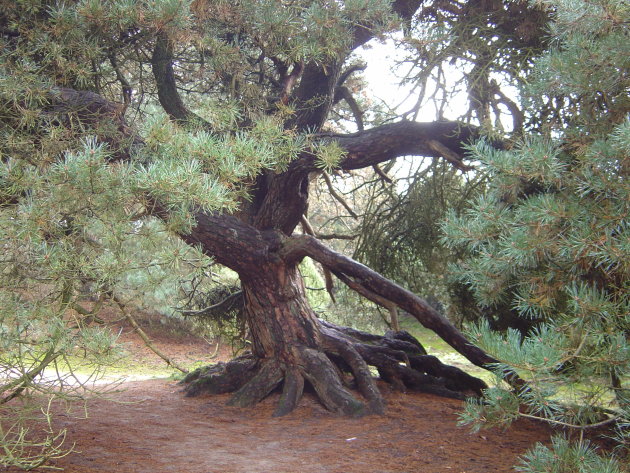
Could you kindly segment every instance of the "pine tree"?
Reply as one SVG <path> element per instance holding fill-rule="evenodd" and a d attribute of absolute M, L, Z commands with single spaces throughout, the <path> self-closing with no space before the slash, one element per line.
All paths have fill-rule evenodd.
<path fill-rule="evenodd" d="M 550 50 L 536 62 L 524 95 L 525 110 L 538 127 L 511 149 L 498 150 L 481 140 L 468 151 L 490 175 L 490 189 L 463 217 L 452 215 L 444 221 L 444 243 L 469 255 L 451 269 L 456 277 L 470 287 L 479 305 L 489 309 L 506 303 L 534 326 L 526 335 L 511 329 L 503 336 L 482 323 L 471 330 L 472 339 L 498 358 L 497 372 L 512 366 L 527 380 L 527 388 L 512 393 L 500 385 L 487 391 L 483 403 L 471 402 L 462 420 L 478 428 L 483 424 L 504 425 L 521 416 L 543 419 L 556 426 L 582 431 L 593 427 L 617 424 L 620 442 L 627 448 L 630 413 L 630 348 L 627 337 L 630 332 L 629 262 L 630 160 L 630 35 L 627 28 L 630 10 L 626 1 L 574 1 L 566 2 L 549 1 L 541 2 L 552 14 Z M 595 459 L 585 440 L 573 446 L 558 438 L 551 449 L 540 446 L 529 452 L 520 471 L 620 471 L 620 466 Z"/>
<path fill-rule="evenodd" d="M 476 128 L 457 122 L 396 122 L 363 130 L 358 134 L 336 134 L 327 122 L 333 108 L 343 99 L 346 80 L 358 70 L 351 53 L 375 37 L 400 28 L 418 12 L 420 0 L 277 1 L 145 0 L 28 0 L 0 2 L 0 245 L 4 249 L 1 264 L 2 406 L 38 388 L 53 396 L 69 384 L 58 378 L 45 390 L 43 371 L 56 365 L 61 373 L 72 371 L 77 362 L 107 362 L 114 342 L 104 329 L 93 325 L 100 302 L 125 306 L 142 290 L 133 282 L 154 280 L 169 270 L 201 274 L 209 259 L 238 273 L 245 303 L 244 313 L 251 336 L 251 352 L 230 362 L 192 373 L 188 392 L 233 392 L 232 404 L 251 406 L 281 386 L 276 416 L 295 409 L 308 381 L 326 408 L 347 415 L 384 412 L 384 401 L 368 365 L 400 389 L 412 388 L 463 399 L 465 391 L 479 392 L 486 384 L 425 354 L 419 343 L 403 334 L 375 336 L 319 320 L 309 304 L 298 264 L 307 256 L 323 265 L 352 290 L 377 303 L 402 306 L 479 366 L 497 361 L 470 343 L 453 325 L 419 297 L 364 266 L 332 250 L 313 237 L 296 231 L 307 214 L 309 182 L 324 171 L 361 169 L 411 153 L 436 158 L 446 154 L 459 165 L 463 142 L 478 134 Z M 27 467 L 62 452 L 49 441 L 31 457 L 23 448 L 25 429 L 8 434 L 9 462 Z M 80 289 L 87 285 L 99 303 L 87 304 Z M 354 377 L 359 395 L 346 388 L 344 372 Z"/>
<path fill-rule="evenodd" d="M 627 206 L 627 62 L 626 4 L 589 2 L 548 7 L 495 0 L 457 4 L 411 0 L 245 0 L 234 2 L 219 0 L 69 0 L 0 0 L 0 203 L 2 375 L 2 405 L 42 385 L 42 369 L 55 363 L 74 367 L 77 349 L 89 365 L 115 355 L 111 335 L 92 324 L 98 307 L 86 304 L 80 288 L 87 285 L 99 301 L 125 305 L 141 291 L 136 281 L 157 281 L 170 271 L 200 276 L 211 260 L 238 273 L 252 345 L 251 352 L 228 363 L 196 371 L 190 376 L 188 392 L 233 392 L 233 405 L 252 406 L 277 387 L 281 389 L 276 416 L 295 409 L 308 381 L 327 409 L 348 415 L 384 411 L 384 401 L 368 366 L 399 389 L 410 388 L 461 398 L 464 392 L 480 392 L 486 384 L 423 353 L 419 343 L 405 334 L 371 335 L 319 320 L 308 302 L 299 264 L 309 256 L 357 294 L 385 307 L 400 306 L 477 365 L 497 367 L 532 407 L 530 414 L 560 422 L 600 422 L 602 393 L 568 383 L 591 401 L 588 409 L 576 407 L 574 417 L 539 385 L 551 378 L 586 376 L 617 395 L 614 409 L 624 409 L 627 317 Z M 470 157 L 484 161 L 495 182 L 492 192 L 475 204 L 466 223 L 451 218 L 451 243 L 474 255 L 462 265 L 462 276 L 484 305 L 514 298 L 518 310 L 546 321 L 525 343 L 511 331 L 514 358 L 492 357 L 473 343 L 423 299 L 321 243 L 306 231 L 310 182 L 325 172 L 352 172 L 409 155 L 441 159 L 465 171 L 464 145 L 492 127 L 503 109 L 510 110 L 516 135 L 528 127 L 541 129 L 510 152 L 480 143 Z M 434 123 L 401 120 L 358 127 L 358 133 L 341 133 L 329 119 L 342 101 L 359 117 L 346 81 L 360 69 L 352 52 L 372 39 L 397 30 L 422 36 L 404 40 L 426 71 L 417 78 L 425 83 L 434 70 L 442 79 L 444 62 L 466 60 L 470 109 L 465 122 L 444 120 L 444 100 Z M 493 74 L 505 72 L 536 87 L 525 115 L 499 90 Z M 532 72 L 532 58 L 544 51 L 542 28 L 550 10 L 556 15 L 557 45 Z M 61 451 L 50 438 L 44 455 L 23 455 L 23 429 L 10 447 L 27 467 Z M 493 350 L 503 343 L 480 329 L 477 339 Z M 345 375 L 353 376 L 359 395 L 344 386 Z M 534 354 L 538 364 L 521 364 L 526 354 Z M 527 389 L 512 366 L 528 375 Z M 532 376 L 533 368 L 547 370 L 542 379 Z M 419 115 L 420 102 L 405 118 Z M 502 396 L 488 390 L 489 401 Z"/>

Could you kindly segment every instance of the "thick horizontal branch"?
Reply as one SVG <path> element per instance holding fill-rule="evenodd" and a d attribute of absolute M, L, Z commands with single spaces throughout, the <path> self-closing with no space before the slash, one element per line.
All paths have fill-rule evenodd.
<path fill-rule="evenodd" d="M 450 121 L 424 122 L 401 121 L 380 126 L 352 134 L 344 135 L 321 135 L 322 139 L 329 139 L 338 143 L 348 153 L 339 166 L 342 170 L 350 170 L 362 168 L 381 163 L 402 156 L 444 157 L 455 166 L 464 169 L 468 167 L 463 163 L 464 144 L 472 141 L 479 136 L 477 128 L 458 122 Z"/>
<path fill-rule="evenodd" d="M 238 272 L 260 266 L 265 262 L 269 261 L 269 253 L 275 253 L 282 243 L 276 231 L 261 231 L 235 217 L 218 213 L 210 214 L 199 212 L 196 216 L 196 225 L 189 234 L 179 236 L 188 244 L 199 247 L 206 255 L 211 257 L 218 263 Z"/>

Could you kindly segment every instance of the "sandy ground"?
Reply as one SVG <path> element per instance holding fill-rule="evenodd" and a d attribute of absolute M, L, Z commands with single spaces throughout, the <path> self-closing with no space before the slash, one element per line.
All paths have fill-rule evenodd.
<path fill-rule="evenodd" d="M 387 393 L 388 406 L 386 415 L 351 419 L 337 417 L 328 413 L 310 395 L 304 398 L 297 411 L 281 419 L 271 418 L 275 400 L 273 396 L 254 409 L 233 408 L 225 405 L 227 396 L 185 398 L 175 382 L 162 379 L 127 383 L 123 393 L 90 403 L 88 419 L 78 420 L 66 415 L 57 417 L 56 426 L 65 428 L 78 453 L 53 463 L 68 472 L 219 473 L 329 473 L 456 472 L 460 473 L 509 472 L 519 456 L 535 442 L 547 440 L 548 432 L 539 425 L 528 422 L 517 423 L 506 432 L 492 431 L 475 434 L 456 426 L 456 414 L 461 408 L 461 402 L 422 394 Z"/>
<path fill-rule="evenodd" d="M 537 441 L 548 442 L 550 433 L 544 426 L 526 421 L 517 422 L 507 431 L 484 431 L 474 434 L 465 428 L 457 427 L 457 414 L 462 408 L 462 402 L 425 394 L 392 392 L 386 385 L 382 385 L 387 402 L 386 415 L 351 419 L 338 417 L 328 412 L 307 392 L 296 411 L 282 418 L 271 417 L 278 394 L 273 394 L 252 410 L 225 406 L 228 396 L 185 398 L 176 382 L 165 379 L 125 382 L 121 387 L 125 390 L 88 402 L 88 418 L 79 418 L 85 412 L 77 405 L 73 412 L 60 411 L 55 418 L 55 428 L 67 428 L 67 442 L 75 445 L 73 454 L 54 461 L 52 465 L 71 473 L 107 472 L 113 473 L 447 473 L 510 472 L 520 456 Z M 154 321 L 144 320 L 143 326 L 159 348 L 183 363 L 201 358 L 214 348 L 201 339 L 182 335 L 181 331 L 166 330 Z M 132 352 L 135 359 L 148 365 L 163 363 L 146 348 L 129 327 L 123 326 L 121 339 Z"/>

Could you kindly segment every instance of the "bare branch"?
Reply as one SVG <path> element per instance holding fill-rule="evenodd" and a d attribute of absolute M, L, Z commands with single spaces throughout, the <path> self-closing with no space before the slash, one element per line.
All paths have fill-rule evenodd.
<path fill-rule="evenodd" d="M 375 163 L 372 167 L 376 174 L 387 183 L 392 184 L 393 180 L 376 164 Z"/>
<path fill-rule="evenodd" d="M 335 190 L 329 175 L 325 172 L 322 172 L 322 176 L 329 190 L 331 196 L 341 204 L 349 213 L 353 218 L 358 219 L 358 215 L 354 211 L 341 195 Z"/>
<path fill-rule="evenodd" d="M 364 131 L 363 113 L 360 108 L 349 89 L 344 86 L 340 86 L 337 90 L 335 94 L 335 103 L 343 99 L 347 103 L 350 108 L 356 123 L 357 127 L 359 131 Z"/>
<path fill-rule="evenodd" d="M 324 275 L 325 283 L 325 287 L 333 303 L 336 303 L 336 299 L 334 295 L 334 284 L 330 270 L 324 265 L 320 263 Z M 301 224 L 303 229 L 305 233 L 311 236 L 316 236 L 313 228 L 306 216 L 302 215 Z"/>
<path fill-rule="evenodd" d="M 462 164 L 462 156 L 457 154 L 437 140 L 429 140 L 427 143 L 430 149 L 431 149 L 440 155 L 445 159 L 451 163 L 455 167 L 463 171 L 469 171 L 474 169 L 474 167 Z"/>
<path fill-rule="evenodd" d="M 134 317 L 130 314 L 125 305 L 118 297 L 114 296 L 113 299 L 118 306 L 120 310 L 132 326 L 136 332 L 142 339 L 147 347 L 166 362 L 170 366 L 184 373 L 188 373 L 187 369 L 183 368 L 171 358 L 161 352 L 151 341 L 145 332 L 141 328 L 136 321 Z"/>
<path fill-rule="evenodd" d="M 317 233 L 313 236 L 321 240 L 355 240 L 360 235 L 349 235 L 333 233 L 334 234 L 323 234 Z"/>
<path fill-rule="evenodd" d="M 238 300 L 236 299 L 242 298 L 243 293 L 242 289 L 231 294 L 219 302 L 215 304 L 208 306 L 198 310 L 181 310 L 182 316 L 202 316 L 211 314 L 214 311 L 220 312 L 224 308 L 230 308 Z"/>
<path fill-rule="evenodd" d="M 353 65 L 352 65 L 345 70 L 340 76 L 337 83 L 337 87 L 342 87 L 350 76 L 355 72 L 362 71 L 366 70 L 368 64 L 364 63 L 358 63 Z"/>

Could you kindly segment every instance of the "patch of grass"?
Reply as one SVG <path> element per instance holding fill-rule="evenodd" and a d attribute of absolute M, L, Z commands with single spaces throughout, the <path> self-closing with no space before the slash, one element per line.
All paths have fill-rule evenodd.
<path fill-rule="evenodd" d="M 137 379 L 144 379 L 167 378 L 175 376 L 179 371 L 169 366 L 164 362 L 147 358 L 141 357 L 134 353 L 123 348 L 121 354 L 115 360 L 99 366 L 99 379 L 108 380 L 113 380 L 122 378 Z M 64 374 L 70 371 L 70 365 L 72 368 L 72 372 L 80 376 L 88 376 L 93 373 L 96 367 L 92 364 L 80 354 L 67 355 L 65 360 L 61 360 L 58 364 L 57 369 Z"/>
<path fill-rule="evenodd" d="M 407 331 L 413 336 L 419 340 L 426 350 L 428 354 L 438 357 L 442 362 L 459 368 L 470 374 L 490 383 L 495 379 L 495 376 L 490 372 L 471 363 L 463 356 L 456 351 L 436 334 L 432 331 L 422 326 L 416 319 L 411 316 L 402 316 L 399 321 L 401 329 Z"/>

